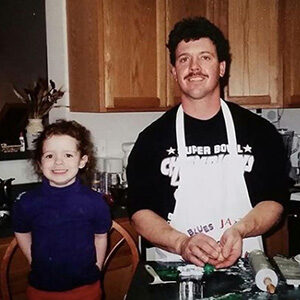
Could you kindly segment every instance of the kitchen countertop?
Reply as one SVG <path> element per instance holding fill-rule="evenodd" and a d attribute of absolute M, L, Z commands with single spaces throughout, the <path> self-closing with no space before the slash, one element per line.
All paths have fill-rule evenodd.
<path fill-rule="evenodd" d="M 247 259 L 240 259 L 237 264 L 227 269 L 216 271 L 207 277 L 204 284 L 203 294 L 205 299 L 243 299 L 247 300 L 254 299 L 276 299 L 285 300 L 300 299 L 300 287 L 296 288 L 286 285 L 279 274 L 279 283 L 274 294 L 272 295 L 259 289 L 255 284 L 253 275 Z M 145 262 L 140 262 L 134 276 L 127 294 L 126 300 L 136 300 L 140 299 L 147 300 L 184 300 L 179 294 L 179 282 L 166 284 L 154 285 L 150 285 L 148 284 L 154 280 L 145 270 Z M 162 269 L 162 265 L 166 268 L 172 266 L 177 263 L 167 263 L 147 262 L 156 269 Z M 186 300 L 191 299 L 202 299 L 199 297 L 194 296 L 193 298 L 185 298 Z"/>

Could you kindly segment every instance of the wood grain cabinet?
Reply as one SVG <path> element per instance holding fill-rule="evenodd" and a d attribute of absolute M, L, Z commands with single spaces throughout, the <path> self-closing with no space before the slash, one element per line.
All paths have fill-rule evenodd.
<path fill-rule="evenodd" d="M 160 0 L 136 1 L 112 0 L 67 0 L 67 17 L 69 64 L 70 106 L 72 111 L 102 112 L 111 111 L 144 111 L 159 110 L 166 107 L 166 97 L 165 88 L 166 84 L 165 67 L 165 2 Z"/>
<path fill-rule="evenodd" d="M 283 61 L 284 87 L 283 85 L 284 93 L 283 95 L 284 99 L 284 107 L 293 107 L 300 108 L 300 81 L 299 77 L 300 61 L 300 17 L 299 19 L 300 11 L 300 0 L 287 0 L 282 3 L 282 12 L 283 18 L 282 22 L 283 26 L 282 31 L 283 29 Z"/>
<path fill-rule="evenodd" d="M 279 50 L 280 43 L 279 42 L 280 31 L 279 16 L 279 1 L 275 0 L 262 1 L 260 0 L 228 0 L 228 24 L 227 30 L 232 58 L 229 81 L 226 98 L 236 103 L 250 107 L 281 107 L 283 98 L 282 95 L 282 72 L 280 55 Z"/>
<path fill-rule="evenodd" d="M 229 83 L 225 91 L 225 98 L 244 106 L 254 108 L 300 107 L 300 82 L 297 75 L 300 65 L 300 22 L 298 17 L 300 12 L 300 2 L 296 0 L 172 0 L 67 0 L 67 20 L 69 63 L 70 111 L 93 112 L 130 111 L 150 111 L 165 110 L 179 102 L 179 91 L 170 72 L 168 51 L 165 45 L 170 31 L 175 23 L 184 17 L 199 15 L 206 17 L 220 27 L 229 40 L 232 54 Z"/>
<path fill-rule="evenodd" d="M 170 72 L 168 51 L 166 47 L 167 35 L 175 23 L 184 17 L 200 15 L 205 16 L 214 21 L 214 15 L 218 16 L 217 21 L 220 23 L 224 21 L 220 14 L 215 14 L 215 10 L 223 10 L 223 1 L 199 0 L 186 1 L 182 0 L 149 0 L 145 1 L 129 0 L 116 0 L 112 1 L 106 0 L 67 0 L 67 19 L 70 97 L 70 105 L 71 111 L 89 112 L 131 111 L 152 111 L 165 110 L 179 102 L 179 91 L 174 82 Z"/>
<path fill-rule="evenodd" d="M 227 9 L 220 12 L 223 19 L 227 20 L 227 24 L 223 22 L 221 28 L 229 40 L 231 49 L 232 61 L 230 68 L 230 74 L 229 83 L 226 89 L 225 97 L 231 101 L 250 108 L 300 107 L 300 81 L 298 77 L 298 72 L 300 65 L 300 23 L 299 19 L 300 7 L 300 2 L 296 0 L 270 0 L 266 1 L 260 0 L 225 0 L 227 3 Z M 228 15 L 224 18 L 224 12 Z"/>

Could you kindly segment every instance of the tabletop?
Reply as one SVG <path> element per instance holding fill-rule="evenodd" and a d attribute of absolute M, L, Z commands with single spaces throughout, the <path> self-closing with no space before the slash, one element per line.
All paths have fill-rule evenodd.
<path fill-rule="evenodd" d="M 244 259 L 240 259 L 235 265 L 228 269 L 218 270 L 207 276 L 203 285 L 203 298 L 198 294 L 192 297 L 183 299 L 179 291 L 179 279 L 174 283 L 152 285 L 148 284 L 154 280 L 145 269 L 145 262 L 140 261 L 127 294 L 126 300 L 175 300 L 218 299 L 224 299 L 228 300 L 245 299 L 249 300 L 254 299 L 274 299 L 287 300 L 300 299 L 300 287 L 296 288 L 286 284 L 279 273 L 279 281 L 275 293 L 272 295 L 257 288 L 248 260 Z M 147 262 L 158 272 L 164 269 L 173 269 L 177 267 L 178 263 L 169 263 Z M 162 277 L 162 279 L 167 279 Z"/>

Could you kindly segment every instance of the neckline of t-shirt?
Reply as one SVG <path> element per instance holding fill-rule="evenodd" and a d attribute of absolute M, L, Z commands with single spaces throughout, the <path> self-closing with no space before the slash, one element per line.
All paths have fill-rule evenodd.
<path fill-rule="evenodd" d="M 59 187 L 51 186 L 48 179 L 44 178 L 43 179 L 43 187 L 45 191 L 54 194 L 58 194 L 74 192 L 78 190 L 80 183 L 79 178 L 76 178 L 75 182 L 70 185 L 63 187 Z"/>
<path fill-rule="evenodd" d="M 221 107 L 218 112 L 212 117 L 210 119 L 206 119 L 206 120 L 196 118 L 189 115 L 184 112 L 184 118 L 187 122 L 198 123 L 196 124 L 206 125 L 210 125 L 216 122 L 217 122 L 223 118 L 223 113 Z"/>

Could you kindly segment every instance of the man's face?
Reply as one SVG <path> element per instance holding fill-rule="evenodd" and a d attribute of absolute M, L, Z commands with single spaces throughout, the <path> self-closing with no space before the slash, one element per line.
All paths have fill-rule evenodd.
<path fill-rule="evenodd" d="M 214 96 L 214 95 L 219 97 L 219 77 L 224 76 L 226 63 L 224 61 L 219 63 L 215 45 L 209 38 L 201 38 L 198 40 L 192 40 L 188 42 L 182 41 L 179 43 L 176 49 L 176 57 L 175 66 L 172 67 L 172 73 L 175 79 L 178 83 L 181 90 L 181 101 L 189 100 L 188 101 L 194 100 L 207 99 Z"/>

